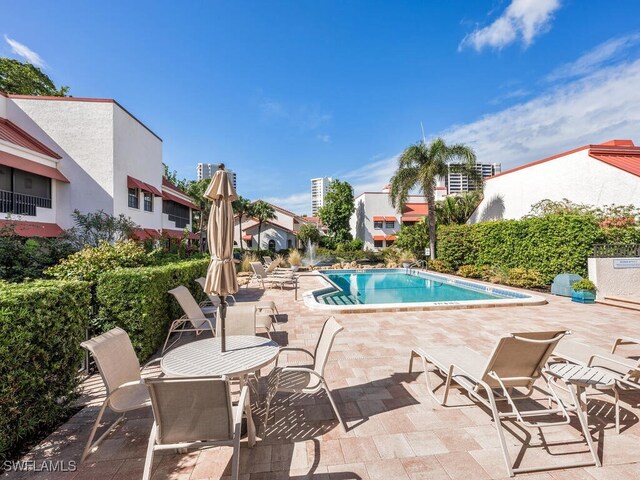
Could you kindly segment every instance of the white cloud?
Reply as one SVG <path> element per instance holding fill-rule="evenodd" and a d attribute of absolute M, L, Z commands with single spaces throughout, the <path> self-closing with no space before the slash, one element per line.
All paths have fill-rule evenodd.
<path fill-rule="evenodd" d="M 304 193 L 297 193 L 289 195 L 285 197 L 267 197 L 262 200 L 266 201 L 300 215 L 306 214 L 311 215 L 311 195 L 309 191 Z"/>
<path fill-rule="evenodd" d="M 316 138 L 322 142 L 325 143 L 330 143 L 331 141 L 331 136 L 327 134 L 318 134 Z"/>
<path fill-rule="evenodd" d="M 264 98 L 259 102 L 258 106 L 264 120 L 281 122 L 291 127 L 303 132 L 314 131 L 331 122 L 332 115 L 326 112 L 322 111 L 317 107 L 310 106 L 305 104 L 295 105 L 288 105 L 272 98 Z M 321 139 L 319 134 L 318 139 Z"/>
<path fill-rule="evenodd" d="M 399 154 L 376 160 L 365 165 L 357 169 L 342 175 L 341 179 L 347 181 L 353 185 L 355 195 L 368 191 L 381 191 L 389 182 L 396 168 Z"/>
<path fill-rule="evenodd" d="M 545 79 L 549 81 L 554 81 L 562 79 L 579 77 L 592 72 L 596 69 L 613 62 L 619 61 L 624 52 L 640 43 L 640 33 L 636 33 L 625 36 L 611 39 L 599 45 L 590 51 L 580 57 L 575 61 L 561 66 L 552 71 Z"/>
<path fill-rule="evenodd" d="M 35 52 L 29 48 L 25 45 L 9 37 L 5 33 L 4 38 L 7 43 L 11 48 L 11 52 L 25 59 L 30 63 L 38 67 L 42 68 L 46 66 L 44 60 Z"/>
<path fill-rule="evenodd" d="M 485 27 L 477 29 L 465 37 L 459 45 L 459 51 L 465 47 L 470 46 L 477 51 L 481 51 L 485 47 L 501 49 L 520 38 L 525 47 L 529 46 L 535 37 L 547 31 L 554 13 L 560 6 L 560 0 L 512 0 L 511 4 L 507 7 L 503 14 L 491 24 Z"/>

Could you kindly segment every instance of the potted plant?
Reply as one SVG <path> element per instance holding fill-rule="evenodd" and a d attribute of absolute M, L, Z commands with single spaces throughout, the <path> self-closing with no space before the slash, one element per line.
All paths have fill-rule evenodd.
<path fill-rule="evenodd" d="M 300 253 L 297 249 L 292 249 L 289 254 L 288 258 L 288 262 L 292 271 L 296 273 L 302 264 L 302 259 Z"/>
<path fill-rule="evenodd" d="M 403 268 L 408 268 L 415 262 L 415 258 L 412 253 L 407 251 L 404 251 L 400 254 L 399 259 L 400 263 L 401 263 Z"/>
<path fill-rule="evenodd" d="M 595 303 L 596 291 L 597 290 L 595 284 L 591 280 L 583 279 L 579 281 L 572 284 L 572 292 L 571 297 L 572 301 L 585 304 L 591 304 Z"/>

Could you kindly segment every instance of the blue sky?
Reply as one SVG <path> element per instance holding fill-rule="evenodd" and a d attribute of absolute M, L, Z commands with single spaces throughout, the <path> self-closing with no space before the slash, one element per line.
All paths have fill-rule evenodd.
<path fill-rule="evenodd" d="M 309 178 L 326 175 L 350 181 L 357 192 L 384 187 L 393 170 L 397 153 L 421 138 L 420 121 L 428 138 L 437 135 L 475 147 L 479 161 L 502 162 L 505 169 L 581 145 L 616 138 L 630 138 L 640 144 L 640 3 L 634 0 L 377 1 L 133 2 L 38 2 L 0 1 L 0 55 L 35 61 L 59 84 L 69 85 L 73 96 L 114 98 L 164 139 L 164 160 L 183 177 L 194 178 L 196 162 L 224 162 L 238 173 L 238 193 L 251 199 L 266 198 L 299 213 L 309 213 Z"/>

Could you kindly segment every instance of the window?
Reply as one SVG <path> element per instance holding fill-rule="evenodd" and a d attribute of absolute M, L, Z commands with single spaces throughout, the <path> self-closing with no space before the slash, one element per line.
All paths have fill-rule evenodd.
<path fill-rule="evenodd" d="M 386 228 L 391 229 L 395 228 L 395 221 L 385 221 L 385 224 Z"/>
<path fill-rule="evenodd" d="M 246 239 L 246 244 L 247 248 L 252 248 L 252 239 L 248 239 L 247 241 Z"/>
<path fill-rule="evenodd" d="M 163 200 L 163 213 L 168 215 L 169 221 L 174 222 L 177 228 L 183 228 L 187 226 L 190 222 L 190 211 L 189 207 L 177 203 L 169 200 Z"/>
<path fill-rule="evenodd" d="M 386 246 L 389 247 L 393 245 L 394 244 L 394 240 L 386 240 Z"/>
<path fill-rule="evenodd" d="M 139 207 L 139 198 L 138 189 L 136 188 L 129 188 L 128 191 L 128 207 L 138 209 Z"/>
<path fill-rule="evenodd" d="M 48 208 L 52 208 L 51 197 L 51 179 L 46 177 L 5 166 L 0 165 L 0 212 L 5 213 L 12 213 L 21 215 L 36 216 L 36 207 Z"/>
<path fill-rule="evenodd" d="M 144 210 L 149 212 L 153 212 L 153 194 L 146 192 L 143 193 L 143 198 Z"/>
<path fill-rule="evenodd" d="M 383 227 L 383 222 L 381 221 L 374 221 L 374 229 L 382 229 Z"/>
<path fill-rule="evenodd" d="M 268 249 L 272 251 L 275 251 L 276 247 L 276 243 L 275 240 L 271 239 L 268 243 Z"/>
<path fill-rule="evenodd" d="M 293 248 L 293 243 L 291 239 L 288 239 L 287 242 L 287 248 L 289 249 Z"/>
<path fill-rule="evenodd" d="M 383 246 L 383 241 L 381 240 L 374 240 L 374 247 L 377 248 L 382 248 Z"/>

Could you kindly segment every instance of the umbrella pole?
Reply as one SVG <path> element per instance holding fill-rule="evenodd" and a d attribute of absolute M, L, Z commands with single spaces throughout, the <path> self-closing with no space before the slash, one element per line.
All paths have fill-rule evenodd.
<path fill-rule="evenodd" d="M 220 319 L 217 319 L 220 321 L 221 333 L 221 352 L 226 352 L 226 336 L 225 325 L 227 305 L 226 300 L 226 296 L 220 294 Z"/>

